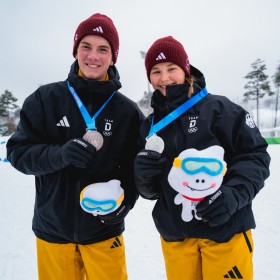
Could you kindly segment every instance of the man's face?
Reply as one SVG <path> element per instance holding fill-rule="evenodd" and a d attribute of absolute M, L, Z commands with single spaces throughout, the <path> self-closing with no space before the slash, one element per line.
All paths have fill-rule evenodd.
<path fill-rule="evenodd" d="M 75 56 L 78 61 L 79 66 L 82 73 L 83 77 L 99 81 L 105 80 L 109 66 L 113 65 L 112 55 L 112 51 L 110 45 L 108 41 L 102 37 L 95 35 L 88 35 L 83 38 L 79 44 L 76 56 Z"/>

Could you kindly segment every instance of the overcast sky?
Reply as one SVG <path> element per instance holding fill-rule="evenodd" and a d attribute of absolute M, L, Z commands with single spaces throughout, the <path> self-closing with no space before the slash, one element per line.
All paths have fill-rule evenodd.
<path fill-rule="evenodd" d="M 226 95 L 234 101 L 242 98 L 246 82 L 245 75 L 252 70 L 251 65 L 258 58 L 264 60 L 267 66 L 267 73 L 270 77 L 275 73 L 277 65 L 280 64 L 280 0 L 236 0 L 232 1 L 220 0 L 140 0 L 33 0 L 1 0 L 0 7 L 0 63 L 0 95 L 7 89 L 12 92 L 19 100 L 20 107 L 25 98 L 37 89 L 39 85 L 66 79 L 71 65 L 74 60 L 72 56 L 72 46 L 74 33 L 79 23 L 94 13 L 100 12 L 112 18 L 119 32 L 120 42 L 120 51 L 117 64 L 123 86 L 121 92 L 135 101 L 139 100 L 148 87 L 143 58 L 141 58 L 140 51 L 146 51 L 155 40 L 164 36 L 171 35 L 183 44 L 189 56 L 190 62 L 204 73 L 208 91 L 214 94 Z"/>

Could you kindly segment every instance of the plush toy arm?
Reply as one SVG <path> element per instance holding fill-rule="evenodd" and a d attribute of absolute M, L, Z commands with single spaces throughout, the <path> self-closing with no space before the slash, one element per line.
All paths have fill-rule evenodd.
<path fill-rule="evenodd" d="M 175 197 L 174 202 L 174 203 L 178 205 L 182 203 L 183 202 L 183 198 L 181 194 L 178 193 Z"/>

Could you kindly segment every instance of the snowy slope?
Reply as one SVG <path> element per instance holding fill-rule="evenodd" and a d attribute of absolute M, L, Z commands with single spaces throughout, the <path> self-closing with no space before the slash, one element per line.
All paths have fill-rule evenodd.
<path fill-rule="evenodd" d="M 37 280 L 35 238 L 31 229 L 34 200 L 34 177 L 25 175 L 18 172 L 1 159 L 0 164 L 0 220 L 1 224 L 0 237 L 0 280 Z M 254 257 L 255 265 L 255 275 L 254 280 L 259 280 L 278 279 L 280 272 L 279 260 L 280 258 L 280 244 L 278 241 L 278 237 L 280 230 L 280 220 L 278 216 L 280 212 L 280 204 L 278 200 L 280 174 L 279 170 L 280 162 L 280 145 L 269 145 L 269 151 L 272 157 L 271 172 L 271 176 L 267 181 L 265 187 L 257 197 L 254 203 L 254 208 L 257 225 L 257 229 L 253 231 L 255 243 L 255 253 Z M 130 213 L 126 220 L 126 231 L 124 235 L 126 242 L 127 262 L 129 277 L 130 280 L 166 280 L 161 250 L 159 236 L 154 227 L 151 215 L 152 208 L 154 202 L 144 200 L 140 198 L 135 207 Z M 4 157 L 0 144 L 0 159 Z M 0 143 L 6 141 L 4 138 L 0 138 Z"/>

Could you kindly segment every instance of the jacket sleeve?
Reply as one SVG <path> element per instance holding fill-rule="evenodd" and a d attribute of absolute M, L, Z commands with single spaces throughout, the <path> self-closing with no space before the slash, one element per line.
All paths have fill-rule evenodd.
<path fill-rule="evenodd" d="M 138 190 L 135 185 L 133 164 L 135 157 L 138 152 L 139 147 L 137 145 L 137 137 L 140 125 L 141 125 L 144 119 L 144 116 L 141 111 L 137 108 L 134 115 L 131 119 L 130 127 L 128 133 L 124 136 L 126 140 L 125 141 L 125 148 L 121 160 L 120 177 L 125 194 L 125 203 L 129 204 L 129 208 L 133 208 L 135 203 L 139 196 Z"/>
<path fill-rule="evenodd" d="M 47 121 L 40 98 L 39 89 L 27 98 L 24 103 L 20 113 L 20 121 L 16 131 L 10 138 L 7 143 L 7 157 L 13 167 L 14 167 L 19 171 L 25 174 L 37 176 L 58 171 L 66 166 L 65 165 L 61 158 L 61 146 L 56 144 L 50 143 L 46 130 L 45 124 Z"/>
<path fill-rule="evenodd" d="M 261 135 L 250 114 L 241 107 L 231 102 L 230 108 L 226 108 L 227 116 L 220 121 L 224 124 L 222 129 L 217 133 L 220 134 L 220 139 L 225 150 L 225 160 L 227 163 L 227 172 L 222 184 L 231 188 L 238 202 L 238 209 L 250 204 L 259 191 L 263 188 L 266 179 L 269 177 L 270 171 L 269 172 L 270 157 L 267 151 L 268 145 L 265 140 Z"/>
<path fill-rule="evenodd" d="M 138 173 L 135 166 L 134 171 L 134 173 L 135 183 L 141 197 L 145 199 L 151 200 L 155 200 L 159 198 L 160 192 L 160 175 L 156 176 L 148 177 L 144 177 L 139 174 Z M 145 141 L 145 139 L 148 134 L 150 128 L 151 122 L 151 120 L 149 116 L 142 125 L 140 129 L 139 130 L 137 142 L 138 147 L 138 151 L 139 151 L 145 148 L 146 139 Z"/>

